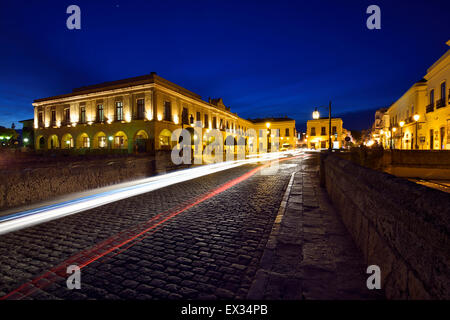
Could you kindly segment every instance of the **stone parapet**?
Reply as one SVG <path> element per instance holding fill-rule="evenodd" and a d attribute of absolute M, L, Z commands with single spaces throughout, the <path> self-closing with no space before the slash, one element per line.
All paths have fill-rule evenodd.
<path fill-rule="evenodd" d="M 321 161 L 322 175 L 329 195 L 334 205 L 338 209 L 347 228 L 358 246 L 362 250 L 368 265 L 377 265 L 381 268 L 382 282 L 387 298 L 396 299 L 450 299 L 450 218 L 449 214 L 450 198 L 446 193 L 425 187 L 388 174 L 363 167 L 333 155 L 322 154 Z"/>

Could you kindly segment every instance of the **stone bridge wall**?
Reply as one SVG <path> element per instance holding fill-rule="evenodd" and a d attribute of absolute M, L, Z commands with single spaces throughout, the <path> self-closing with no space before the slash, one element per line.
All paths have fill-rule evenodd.
<path fill-rule="evenodd" d="M 333 203 L 339 211 L 344 223 L 366 258 L 367 265 L 379 265 L 382 276 L 382 286 L 388 298 L 399 299 L 450 299 L 450 197 L 446 193 L 425 187 L 385 173 L 362 167 L 335 155 L 321 154 L 321 178 Z"/>
<path fill-rule="evenodd" d="M 155 156 L 138 158 L 132 157 L 125 157 L 108 159 L 86 160 L 72 160 L 52 162 L 47 165 L 43 162 L 36 165 L 27 164 L 27 168 L 4 169 L 0 170 L 0 210 L 34 203 L 50 199 L 60 195 L 88 190 L 127 181 L 146 177 L 174 169 L 168 152 L 161 152 Z"/>

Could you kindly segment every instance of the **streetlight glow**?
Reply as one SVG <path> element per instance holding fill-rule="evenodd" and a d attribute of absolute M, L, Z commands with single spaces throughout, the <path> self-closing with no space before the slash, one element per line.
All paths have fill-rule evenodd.
<path fill-rule="evenodd" d="M 405 123 L 404 121 L 400 121 L 399 125 L 401 126 L 399 127 L 403 127 Z"/>
<path fill-rule="evenodd" d="M 319 110 L 318 112 L 317 107 L 313 113 L 312 112 L 313 119 L 319 119 L 320 115 Z"/>
<path fill-rule="evenodd" d="M 420 115 L 419 114 L 415 114 L 413 117 L 413 118 L 416 122 L 420 119 Z"/>

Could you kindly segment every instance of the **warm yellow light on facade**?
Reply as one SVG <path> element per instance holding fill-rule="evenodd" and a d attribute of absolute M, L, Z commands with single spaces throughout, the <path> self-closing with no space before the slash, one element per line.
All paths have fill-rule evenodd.
<path fill-rule="evenodd" d="M 271 125 L 270 122 L 267 122 L 266 125 L 267 128 L 269 129 Z"/>
<path fill-rule="evenodd" d="M 174 123 L 177 124 L 178 124 L 179 119 L 178 115 L 174 115 Z"/>
<path fill-rule="evenodd" d="M 158 121 L 161 121 L 162 120 L 162 116 L 163 115 L 159 114 L 157 116 Z"/>
<path fill-rule="evenodd" d="M 131 114 L 129 113 L 128 112 L 125 116 L 125 121 L 127 122 L 131 122 Z"/>
<path fill-rule="evenodd" d="M 404 121 L 400 121 L 399 125 L 401 126 L 399 127 L 403 127 L 405 124 L 405 122 Z"/>
<path fill-rule="evenodd" d="M 384 130 L 382 128 L 380 131 L 380 134 L 384 134 Z"/>
<path fill-rule="evenodd" d="M 415 114 L 413 117 L 413 118 L 416 122 L 420 119 L 420 115 L 419 114 Z"/>
<path fill-rule="evenodd" d="M 397 128 L 395 127 L 393 127 L 392 131 L 395 132 L 397 131 Z"/>

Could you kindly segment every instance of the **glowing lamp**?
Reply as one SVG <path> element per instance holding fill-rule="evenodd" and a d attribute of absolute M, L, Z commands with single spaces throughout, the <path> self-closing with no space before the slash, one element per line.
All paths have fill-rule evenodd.
<path fill-rule="evenodd" d="M 319 119 L 320 115 L 319 110 L 318 112 L 317 107 L 313 113 L 312 112 L 313 119 Z"/>
<path fill-rule="evenodd" d="M 413 117 L 413 118 L 416 122 L 420 119 L 420 115 L 419 114 L 415 114 Z"/>

